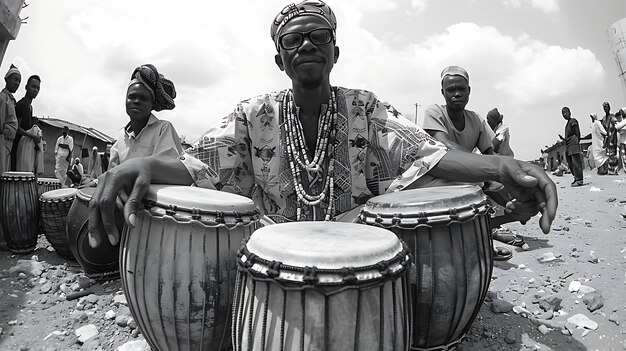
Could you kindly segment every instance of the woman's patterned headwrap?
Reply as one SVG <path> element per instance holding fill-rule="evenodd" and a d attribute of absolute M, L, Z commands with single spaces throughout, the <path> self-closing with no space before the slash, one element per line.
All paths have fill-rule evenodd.
<path fill-rule="evenodd" d="M 277 51 L 279 51 L 278 39 L 285 25 L 292 19 L 299 16 L 303 16 L 307 15 L 312 16 L 316 16 L 325 20 L 329 25 L 333 32 L 333 39 L 335 35 L 337 24 L 336 18 L 333 12 L 327 4 L 320 0 L 306 0 L 296 4 L 290 4 L 283 8 L 281 12 L 277 15 L 272 23 L 270 31 L 271 37 L 275 44 Z"/>
<path fill-rule="evenodd" d="M 173 82 L 167 79 L 157 71 L 156 67 L 150 64 L 145 64 L 135 69 L 131 76 L 131 81 L 128 86 L 137 83 L 142 83 L 150 92 L 154 100 L 153 110 L 157 111 L 166 110 L 170 110 L 175 107 L 174 98 L 177 96 Z"/>

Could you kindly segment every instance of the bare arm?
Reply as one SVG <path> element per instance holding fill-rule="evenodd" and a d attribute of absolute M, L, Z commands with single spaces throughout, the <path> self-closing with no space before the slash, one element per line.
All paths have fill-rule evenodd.
<path fill-rule="evenodd" d="M 447 147 L 450 149 L 465 151 L 467 151 L 459 144 L 451 140 L 450 140 L 449 136 L 445 132 L 428 129 L 424 130 L 430 135 L 437 140 L 441 142 Z"/>
<path fill-rule="evenodd" d="M 90 245 L 97 247 L 103 238 L 108 237 L 112 244 L 116 244 L 119 239 L 114 217 L 114 210 L 118 194 L 122 191 L 129 194 L 124 207 L 124 218 L 129 225 L 134 225 L 135 215 L 141 200 L 148 190 L 151 183 L 182 185 L 189 185 L 193 183 L 193 179 L 181 161 L 176 158 L 162 156 L 157 154 L 149 157 L 143 157 L 131 159 L 101 175 L 98 179 L 98 186 L 90 202 L 90 215 L 89 219 Z"/>
<path fill-rule="evenodd" d="M 548 233 L 552 222 L 555 217 L 558 204 L 557 190 L 554 183 L 540 167 L 508 157 L 496 155 L 480 155 L 451 150 L 427 174 L 437 178 L 441 178 L 453 181 L 477 183 L 489 180 L 500 182 L 517 202 L 527 207 L 532 206 L 535 213 L 542 211 L 540 226 L 544 233 Z"/>

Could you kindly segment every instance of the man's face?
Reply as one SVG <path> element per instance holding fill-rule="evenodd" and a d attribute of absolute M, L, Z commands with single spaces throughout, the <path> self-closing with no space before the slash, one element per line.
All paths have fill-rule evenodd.
<path fill-rule="evenodd" d="M 5 78 L 6 86 L 7 90 L 11 92 L 11 93 L 15 93 L 17 90 L 21 82 L 21 76 L 17 74 L 13 73 L 9 77 Z"/>
<path fill-rule="evenodd" d="M 469 85 L 466 79 L 457 75 L 450 75 L 444 77 L 442 81 L 442 87 L 441 91 L 448 107 L 449 108 L 454 111 L 461 111 L 465 109 L 465 107 L 469 101 L 470 89 Z"/>
<path fill-rule="evenodd" d="M 312 88 L 317 87 L 323 84 L 329 84 L 329 76 L 331 71 L 339 56 L 339 50 L 334 44 L 333 40 L 325 44 L 315 44 L 310 36 L 314 35 L 311 31 L 318 29 L 331 29 L 328 24 L 323 19 L 313 16 L 301 16 L 293 19 L 286 24 L 279 37 L 279 42 L 286 35 L 292 33 L 309 33 L 309 36 L 305 36 L 298 47 L 291 49 L 284 49 L 279 45 L 279 52 L 275 58 L 278 67 L 286 73 L 296 85 L 300 85 L 306 88 Z"/>
<path fill-rule="evenodd" d="M 569 109 L 570 108 L 565 107 L 563 108 L 562 109 L 562 115 L 566 120 L 570 118 L 571 114 L 571 113 Z"/>
<path fill-rule="evenodd" d="M 32 99 L 36 98 L 39 92 L 40 88 L 40 83 L 38 80 L 34 79 L 30 79 L 27 84 L 25 88 L 26 90 L 26 96 Z"/>
<path fill-rule="evenodd" d="M 603 108 L 605 112 L 605 113 L 609 113 L 610 111 L 610 104 L 606 103 L 604 105 L 603 103 Z"/>
<path fill-rule="evenodd" d="M 63 130 L 62 134 L 65 138 L 67 135 L 69 130 L 66 126 Z"/>
<path fill-rule="evenodd" d="M 130 85 L 127 91 L 126 102 L 126 111 L 131 120 L 143 120 L 148 118 L 152 110 L 153 100 L 149 90 L 140 83 Z"/>

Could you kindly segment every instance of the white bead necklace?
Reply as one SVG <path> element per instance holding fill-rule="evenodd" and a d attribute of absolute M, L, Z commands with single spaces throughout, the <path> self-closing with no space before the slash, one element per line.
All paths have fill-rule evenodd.
<path fill-rule="evenodd" d="M 297 219 L 302 220 L 302 204 L 309 206 L 319 205 L 325 199 L 329 199 L 324 220 L 329 221 L 334 215 L 334 161 L 337 113 L 336 94 L 335 89 L 331 87 L 331 100 L 319 121 L 318 132 L 313 160 L 309 161 L 306 145 L 304 139 L 302 126 L 298 117 L 293 112 L 293 94 L 290 89 L 283 97 L 283 115 L 285 119 L 286 131 L 286 149 L 298 202 L 297 209 Z M 302 185 L 302 173 L 315 172 L 322 172 L 324 164 L 326 164 L 326 174 L 320 194 L 309 194 Z"/>

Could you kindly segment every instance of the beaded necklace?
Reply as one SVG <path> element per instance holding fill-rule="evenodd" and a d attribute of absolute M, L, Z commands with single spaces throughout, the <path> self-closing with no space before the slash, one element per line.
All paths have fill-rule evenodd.
<path fill-rule="evenodd" d="M 302 219 L 302 205 L 313 206 L 319 205 L 326 197 L 329 203 L 324 220 L 329 221 L 334 215 L 334 161 L 337 112 L 336 95 L 335 89 L 331 87 L 330 102 L 319 121 L 318 131 L 313 160 L 309 160 L 301 123 L 298 117 L 293 111 L 293 93 L 291 89 L 283 96 L 283 114 L 286 124 L 286 144 L 287 154 L 297 197 L 297 220 Z M 306 175 L 310 172 L 322 172 L 325 164 L 326 174 L 320 194 L 309 194 L 302 185 L 302 173 Z"/>

